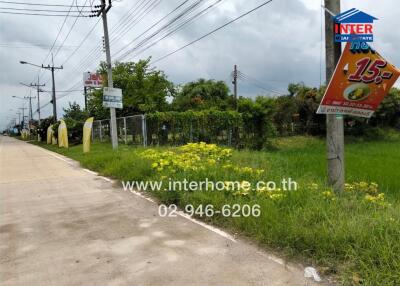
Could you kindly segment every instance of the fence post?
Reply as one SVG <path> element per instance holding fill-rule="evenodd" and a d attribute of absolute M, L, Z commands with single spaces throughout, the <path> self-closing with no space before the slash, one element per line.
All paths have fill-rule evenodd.
<path fill-rule="evenodd" d="M 146 116 L 144 115 L 142 115 L 142 130 L 143 142 L 143 146 L 146 147 L 147 145 L 147 131 L 146 120 Z"/>
<path fill-rule="evenodd" d="M 190 127 L 189 142 L 191 142 L 192 144 L 193 140 L 193 128 L 192 119 L 190 122 Z"/>
<path fill-rule="evenodd" d="M 100 119 L 99 123 L 100 127 L 99 125 L 99 132 L 100 142 L 102 142 L 102 122 Z"/>
<path fill-rule="evenodd" d="M 127 143 L 127 130 L 126 127 L 127 129 L 126 124 L 126 117 L 123 117 L 124 125 L 124 140 L 126 145 Z"/>

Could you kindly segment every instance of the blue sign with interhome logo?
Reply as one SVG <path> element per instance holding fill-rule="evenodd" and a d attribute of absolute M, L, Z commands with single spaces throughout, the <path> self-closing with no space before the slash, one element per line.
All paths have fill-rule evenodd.
<path fill-rule="evenodd" d="M 372 16 L 357 9 L 354 8 L 339 14 L 334 17 L 335 23 L 335 42 L 373 42 L 373 21 L 378 19 Z"/>

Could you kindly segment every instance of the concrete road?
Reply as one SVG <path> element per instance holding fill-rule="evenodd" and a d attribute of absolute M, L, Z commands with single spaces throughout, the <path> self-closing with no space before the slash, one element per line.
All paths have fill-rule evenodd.
<path fill-rule="evenodd" d="M 300 266 L 284 264 L 281 260 L 242 241 L 232 239 L 229 235 L 214 229 L 210 229 L 181 216 L 174 218 L 159 218 L 157 204 L 122 189 L 106 179 L 81 168 L 77 163 L 36 146 L 0 135 L 0 285 L 186 285 L 317 285 L 303 277 L 303 270 Z"/>

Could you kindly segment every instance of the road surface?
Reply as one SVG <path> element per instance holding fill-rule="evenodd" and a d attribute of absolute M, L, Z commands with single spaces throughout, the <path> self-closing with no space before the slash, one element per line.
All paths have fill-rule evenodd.
<path fill-rule="evenodd" d="M 137 195 L 124 191 L 114 183 L 82 168 L 76 162 L 38 147 L 12 138 L 0 136 L 0 285 L 150 285 L 269 285 L 318 285 L 303 276 L 303 270 L 300 266 L 284 264 L 281 260 L 245 242 L 233 238 L 223 232 L 196 223 L 184 217 L 168 218 L 159 218 L 157 205 Z"/>

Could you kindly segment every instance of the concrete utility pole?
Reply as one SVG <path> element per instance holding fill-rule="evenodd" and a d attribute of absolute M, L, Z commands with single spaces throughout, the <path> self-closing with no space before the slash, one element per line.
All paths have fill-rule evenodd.
<path fill-rule="evenodd" d="M 17 112 L 18 118 L 18 124 L 21 124 L 21 112 Z"/>
<path fill-rule="evenodd" d="M 47 69 L 51 71 L 52 75 L 52 98 L 53 110 L 53 114 L 54 122 L 57 122 L 57 116 L 56 99 L 55 83 L 55 79 L 54 74 L 55 69 L 63 69 L 63 67 L 56 67 L 54 66 L 53 53 L 52 56 L 52 66 L 48 65 L 47 67 L 43 66 L 44 69 Z"/>
<path fill-rule="evenodd" d="M 232 84 L 234 85 L 234 92 L 235 104 L 235 108 L 237 112 L 238 109 L 238 105 L 237 88 L 237 84 L 238 74 L 237 65 L 234 65 L 233 80 Z"/>
<path fill-rule="evenodd" d="M 84 86 L 84 93 L 85 107 L 85 111 L 87 111 L 87 88 L 88 87 Z"/>
<path fill-rule="evenodd" d="M 344 146 L 344 130 L 343 115 L 338 114 L 336 115 L 331 115 L 327 115 L 327 149 L 328 171 L 328 182 L 336 192 L 340 192 L 344 190 L 345 178 Z M 336 15 L 340 13 L 340 0 L 325 0 L 325 7 L 327 11 L 325 11 L 325 38 L 326 60 L 326 82 L 328 83 L 333 75 L 336 66 L 339 60 L 341 53 L 341 44 L 334 41 L 334 21 L 328 10 Z"/>
<path fill-rule="evenodd" d="M 111 4 L 111 0 L 109 0 L 109 3 L 107 7 L 106 6 L 105 0 L 101 0 L 101 5 L 100 10 L 98 13 L 98 17 L 101 13 L 102 16 L 104 33 L 104 41 L 106 56 L 107 67 L 108 79 L 108 87 L 113 89 L 112 66 L 110 47 L 108 30 L 107 17 L 107 12 L 111 9 L 112 5 Z M 116 117 L 116 108 L 110 108 L 110 116 L 111 134 L 111 138 L 113 150 L 118 148 L 117 128 Z"/>
<path fill-rule="evenodd" d="M 25 97 L 23 97 L 29 100 L 29 122 L 33 120 L 32 104 L 32 99 L 36 98 L 37 97 L 33 97 L 30 95 Z"/>
<path fill-rule="evenodd" d="M 44 87 L 46 85 L 44 84 L 41 85 L 39 82 L 39 77 L 38 75 L 38 80 L 37 84 L 32 84 L 31 82 L 30 86 L 32 87 L 36 87 L 37 89 L 37 106 L 38 118 L 38 122 L 39 126 L 41 122 L 40 105 L 40 92 L 44 92 L 40 89 L 40 87 Z"/>
<path fill-rule="evenodd" d="M 38 67 L 44 69 L 50 70 L 52 74 L 52 98 L 51 102 L 53 105 L 53 118 L 54 122 L 57 122 L 57 117 L 56 100 L 55 81 L 54 75 L 54 71 L 57 69 L 63 69 L 63 66 L 59 67 L 55 67 L 54 65 L 53 54 L 52 57 L 52 65 L 45 66 L 42 64 L 41 66 L 24 61 L 20 61 L 21 64 L 26 64 Z"/>
<path fill-rule="evenodd" d="M 22 123 L 22 129 L 24 127 L 25 123 L 25 109 L 28 109 L 25 107 L 21 107 L 23 108 L 18 108 L 22 110 L 22 122 L 20 120 L 20 125 Z"/>

